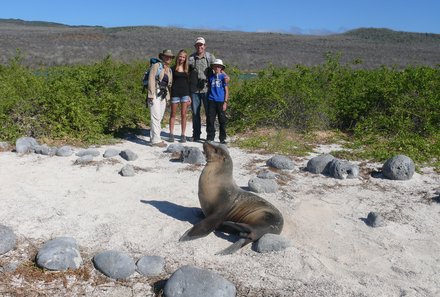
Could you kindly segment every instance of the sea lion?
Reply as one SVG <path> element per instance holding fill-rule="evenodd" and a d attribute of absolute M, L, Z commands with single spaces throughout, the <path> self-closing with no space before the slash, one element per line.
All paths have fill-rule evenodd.
<path fill-rule="evenodd" d="M 213 142 L 204 142 L 203 147 L 207 162 L 199 178 L 199 186 L 198 195 L 200 204 L 205 217 L 203 220 L 196 224 L 181 237 L 179 241 L 184 241 L 191 240 L 203 237 L 216 230 L 228 233 L 236 233 L 240 236 L 239 240 L 218 254 L 231 254 L 247 244 L 257 240 L 266 233 L 280 234 L 283 227 L 283 217 L 279 210 L 267 201 L 253 193 L 245 191 L 236 184 L 233 178 L 233 163 L 226 146 L 222 144 L 217 144 Z"/>

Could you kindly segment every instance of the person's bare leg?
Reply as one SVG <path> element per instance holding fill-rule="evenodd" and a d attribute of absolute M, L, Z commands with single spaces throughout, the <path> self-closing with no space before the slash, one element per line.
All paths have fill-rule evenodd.
<path fill-rule="evenodd" d="M 174 133 L 174 127 L 176 114 L 177 106 L 179 104 L 175 103 L 171 103 L 170 121 L 169 125 L 170 127 L 170 137 L 172 137 L 173 139 Z"/>
<path fill-rule="evenodd" d="M 185 136 L 186 130 L 186 121 L 187 121 L 186 117 L 187 113 L 187 109 L 189 104 L 188 102 L 185 102 L 181 104 L 181 135 L 184 136 Z"/>

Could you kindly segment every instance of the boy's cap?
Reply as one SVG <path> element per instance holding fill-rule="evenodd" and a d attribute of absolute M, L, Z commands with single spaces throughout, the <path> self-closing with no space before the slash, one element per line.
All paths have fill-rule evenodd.
<path fill-rule="evenodd" d="M 222 60 L 220 59 L 216 59 L 211 63 L 211 67 L 215 66 L 213 65 L 218 65 L 222 66 L 223 69 L 225 69 L 225 65 L 224 65 Z"/>
<path fill-rule="evenodd" d="M 201 43 L 199 44 L 205 44 L 206 43 L 204 38 L 202 37 L 198 37 L 197 39 L 196 37 L 195 44 Z"/>

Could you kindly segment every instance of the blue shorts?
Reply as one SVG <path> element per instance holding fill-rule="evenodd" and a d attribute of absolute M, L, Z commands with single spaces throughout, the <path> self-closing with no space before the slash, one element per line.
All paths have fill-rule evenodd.
<path fill-rule="evenodd" d="M 190 98 L 189 96 L 185 96 L 181 97 L 172 97 L 171 99 L 171 103 L 175 104 L 180 103 L 182 103 L 189 102 Z"/>

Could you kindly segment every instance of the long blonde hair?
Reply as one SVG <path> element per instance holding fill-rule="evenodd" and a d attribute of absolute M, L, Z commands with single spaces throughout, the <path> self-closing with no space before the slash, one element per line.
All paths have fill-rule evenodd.
<path fill-rule="evenodd" d="M 182 49 L 180 50 L 179 51 L 176 56 L 176 62 L 175 67 L 174 69 L 176 70 L 178 62 L 178 58 L 180 54 L 184 53 L 186 57 L 184 62 L 183 63 L 183 69 L 185 73 L 188 73 L 189 69 L 188 60 L 188 54 L 186 50 Z"/>

